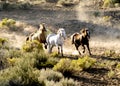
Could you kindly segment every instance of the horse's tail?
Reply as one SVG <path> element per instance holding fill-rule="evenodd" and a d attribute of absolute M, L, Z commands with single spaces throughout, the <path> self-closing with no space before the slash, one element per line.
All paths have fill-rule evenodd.
<path fill-rule="evenodd" d="M 32 39 L 32 35 L 33 37 L 34 33 L 31 33 L 30 35 L 26 37 L 26 41 L 31 41 Z"/>
<path fill-rule="evenodd" d="M 30 36 L 26 37 L 26 41 L 29 41 L 29 37 Z"/>
<path fill-rule="evenodd" d="M 74 33 L 71 37 L 71 41 L 73 45 L 74 43 L 74 38 L 75 34 Z"/>
<path fill-rule="evenodd" d="M 75 42 L 75 38 L 78 34 L 79 36 L 79 33 L 74 33 L 71 37 L 72 44 L 76 43 Z"/>

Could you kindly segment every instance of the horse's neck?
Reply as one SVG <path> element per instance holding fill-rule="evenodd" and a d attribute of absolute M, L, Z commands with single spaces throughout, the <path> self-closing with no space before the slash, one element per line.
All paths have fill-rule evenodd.
<path fill-rule="evenodd" d="M 41 34 L 43 32 L 41 31 L 37 31 L 38 34 Z"/>
<path fill-rule="evenodd" d="M 83 38 L 86 38 L 86 35 L 82 33 L 83 34 L 81 34 Z"/>
<path fill-rule="evenodd" d="M 62 39 L 62 36 L 59 34 L 57 34 L 57 38 Z"/>

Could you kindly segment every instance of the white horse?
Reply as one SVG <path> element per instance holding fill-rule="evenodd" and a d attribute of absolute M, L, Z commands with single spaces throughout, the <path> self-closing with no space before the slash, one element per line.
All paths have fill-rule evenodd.
<path fill-rule="evenodd" d="M 58 54 L 60 54 L 60 47 L 61 49 L 61 54 L 63 57 L 63 44 L 66 37 L 66 33 L 64 29 L 63 28 L 59 28 L 59 31 L 58 29 L 57 34 L 49 34 L 46 39 L 49 51 L 48 49 L 49 54 L 50 53 L 52 52 L 52 49 L 55 45 L 58 49 Z"/>

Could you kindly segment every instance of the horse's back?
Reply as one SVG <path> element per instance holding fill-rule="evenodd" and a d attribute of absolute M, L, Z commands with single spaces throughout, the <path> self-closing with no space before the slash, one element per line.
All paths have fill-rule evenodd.
<path fill-rule="evenodd" d="M 48 42 L 53 39 L 56 34 L 49 34 L 46 38 L 47 43 Z"/>

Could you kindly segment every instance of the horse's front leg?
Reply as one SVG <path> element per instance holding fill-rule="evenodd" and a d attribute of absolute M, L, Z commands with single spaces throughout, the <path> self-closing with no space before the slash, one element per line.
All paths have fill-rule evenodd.
<path fill-rule="evenodd" d="M 58 54 L 60 54 L 60 50 L 59 46 L 57 46 L 58 48 Z"/>
<path fill-rule="evenodd" d="M 91 55 L 91 52 L 89 47 L 89 43 L 86 45 L 89 52 L 89 55 Z"/>
<path fill-rule="evenodd" d="M 63 46 L 61 44 L 61 54 L 63 57 Z"/>
<path fill-rule="evenodd" d="M 83 51 L 84 54 L 85 52 L 85 47 L 86 46 L 82 45 Z"/>
<path fill-rule="evenodd" d="M 50 46 L 50 44 L 48 44 L 48 53 L 51 53 Z"/>

